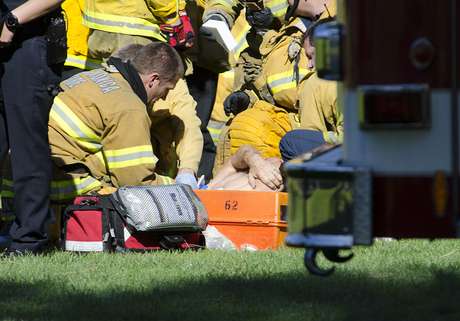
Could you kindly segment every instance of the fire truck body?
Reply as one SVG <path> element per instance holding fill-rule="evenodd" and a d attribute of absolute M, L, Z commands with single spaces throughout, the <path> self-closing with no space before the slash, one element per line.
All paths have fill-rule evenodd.
<path fill-rule="evenodd" d="M 315 31 L 318 75 L 323 78 L 340 80 L 338 100 L 344 114 L 344 142 L 341 147 L 316 157 L 310 154 L 286 165 L 290 197 L 288 245 L 336 252 L 330 257 L 339 261 L 338 250 L 358 244 L 370 244 L 373 237 L 418 238 L 456 237 L 460 235 L 459 216 L 459 173 L 460 169 L 459 148 L 459 92 L 460 65 L 458 61 L 458 50 L 460 23 L 460 7 L 455 0 L 442 0 L 434 2 L 426 0 L 338 0 L 339 10 L 338 23 L 332 23 Z"/>
<path fill-rule="evenodd" d="M 458 156 L 459 124 L 458 107 L 458 89 L 452 90 L 453 86 L 458 86 L 460 71 L 457 60 L 458 33 L 460 22 L 457 18 L 460 7 L 453 1 L 400 0 L 382 1 L 348 0 L 343 3 L 345 28 L 344 61 L 344 89 L 340 100 L 344 111 L 346 140 L 343 149 L 344 163 L 366 166 L 372 170 L 374 235 L 398 237 L 456 237 L 456 227 L 452 204 L 458 201 L 458 193 L 453 195 L 452 173 L 457 173 L 460 166 Z"/>

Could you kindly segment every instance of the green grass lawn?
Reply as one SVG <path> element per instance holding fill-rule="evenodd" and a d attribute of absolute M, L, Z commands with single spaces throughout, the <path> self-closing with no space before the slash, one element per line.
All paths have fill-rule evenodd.
<path fill-rule="evenodd" d="M 329 320 L 425 320 L 429 321 L 460 320 L 460 241 L 379 241 L 371 248 L 355 248 L 355 259 L 338 267 L 336 273 L 327 279 L 308 275 L 303 265 L 303 249 L 282 249 L 278 251 L 252 252 L 228 252 L 207 250 L 183 253 L 122 254 L 98 254 L 78 255 L 60 252 L 43 257 L 25 257 L 0 261 L 0 320 L 211 320 L 310 320 L 314 321 Z"/>

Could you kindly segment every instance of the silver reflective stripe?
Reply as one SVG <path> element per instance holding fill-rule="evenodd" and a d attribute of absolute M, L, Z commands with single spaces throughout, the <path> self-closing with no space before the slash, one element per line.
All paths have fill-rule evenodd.
<path fill-rule="evenodd" d="M 143 152 L 139 152 L 131 153 L 126 155 L 114 156 L 106 156 L 108 162 L 111 163 L 126 161 L 131 160 L 135 160 L 140 158 L 149 157 L 153 157 L 153 152 L 150 152 L 147 151 Z"/>
<path fill-rule="evenodd" d="M 101 241 L 74 241 L 66 240 L 65 243 L 65 250 L 68 251 L 92 252 L 102 252 L 103 250 L 103 242 Z"/>
<path fill-rule="evenodd" d="M 225 124 L 224 122 L 220 122 L 212 120 L 210 120 L 207 127 L 211 135 L 213 141 L 216 143 L 219 141 L 220 135 Z"/>
<path fill-rule="evenodd" d="M 91 61 L 86 58 L 83 59 L 74 57 L 68 55 L 65 62 L 66 65 L 70 65 L 75 66 L 80 68 L 91 69 L 96 69 L 101 67 L 101 64 L 96 62 Z"/>
<path fill-rule="evenodd" d="M 90 142 L 94 142 L 94 140 L 89 137 L 84 133 L 83 132 L 73 120 L 62 110 L 61 109 L 59 105 L 55 103 L 54 105 L 53 103 L 53 109 L 66 123 L 73 130 L 78 134 L 79 138 L 79 139 L 86 140 Z"/>
<path fill-rule="evenodd" d="M 296 22 L 295 25 L 298 29 L 304 33 L 306 32 L 307 28 L 305 24 L 302 20 L 298 19 L 299 21 Z"/>
<path fill-rule="evenodd" d="M 70 179 L 68 182 L 69 185 L 65 186 L 52 186 L 51 191 L 53 195 L 63 195 L 71 194 L 76 193 L 74 194 L 79 194 L 79 191 L 83 191 L 84 190 L 93 183 L 97 182 L 99 181 L 90 176 L 89 176 L 85 178 L 82 178 L 80 183 L 75 185 Z M 52 185 L 54 185 L 53 182 Z"/>
<path fill-rule="evenodd" d="M 238 52 L 241 48 L 246 42 L 246 38 L 244 35 L 237 44 L 233 50 L 234 52 Z M 248 32 L 243 33 L 246 35 L 247 35 Z"/>
<path fill-rule="evenodd" d="M 148 31 L 152 31 L 156 33 L 158 33 L 158 29 L 151 27 L 153 26 L 147 26 L 140 24 L 131 23 L 125 22 L 120 22 L 109 20 L 105 20 L 89 16 L 83 13 L 83 19 L 96 24 L 99 24 L 107 26 L 120 27 L 126 27 L 132 29 L 139 29 Z"/>
<path fill-rule="evenodd" d="M 287 84 L 294 81 L 295 80 L 293 76 L 289 76 L 280 79 L 269 82 L 270 87 L 272 88 L 285 84 Z"/>

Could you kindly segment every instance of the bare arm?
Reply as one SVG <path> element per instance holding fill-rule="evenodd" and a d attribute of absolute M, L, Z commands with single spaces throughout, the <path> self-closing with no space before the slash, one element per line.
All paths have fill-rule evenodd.
<path fill-rule="evenodd" d="M 255 148 L 248 145 L 244 145 L 224 164 L 215 177 L 209 184 L 210 189 L 217 188 L 244 190 L 273 191 L 282 189 L 283 185 L 279 167 L 281 160 L 277 159 L 264 159 Z"/>
<path fill-rule="evenodd" d="M 219 170 L 209 185 L 214 186 L 219 185 L 227 181 L 229 177 L 230 177 L 239 171 L 248 171 L 249 167 L 249 163 L 248 158 L 253 154 L 258 152 L 254 148 L 248 145 L 244 145 L 238 149 L 236 153 L 231 158 L 227 160 Z"/>
<path fill-rule="evenodd" d="M 44 15 L 58 7 L 64 0 L 30 0 L 12 10 L 12 14 L 14 14 L 18 19 L 20 25 L 24 24 Z M 6 28 L 3 23 L 0 38 L 0 43 L 4 43 L 6 44 L 11 42 L 13 38 L 14 34 L 7 28 Z"/>
<path fill-rule="evenodd" d="M 278 168 L 272 163 L 262 157 L 256 149 L 249 145 L 244 145 L 239 148 L 235 155 L 231 157 L 230 161 L 233 168 L 237 170 L 248 170 L 248 181 L 251 187 L 256 188 L 256 179 L 258 179 L 273 190 L 281 186 L 282 182 L 282 177 Z"/>
<path fill-rule="evenodd" d="M 218 185 L 222 182 L 228 177 L 238 172 L 237 171 L 231 164 L 231 159 L 229 159 L 229 160 L 225 162 L 221 168 L 220 168 L 215 176 L 212 180 L 209 185 L 211 186 Z"/>
<path fill-rule="evenodd" d="M 254 159 L 258 156 L 260 157 L 259 153 L 256 149 L 249 145 L 242 145 L 237 151 L 230 159 L 230 162 L 232 166 L 233 167 L 237 170 L 242 170 L 249 169 L 252 163 L 254 163 Z"/>
<path fill-rule="evenodd" d="M 29 0 L 20 6 L 14 9 L 12 12 L 18 19 L 20 24 L 24 24 L 44 15 L 49 12 L 57 8 L 64 0 Z"/>

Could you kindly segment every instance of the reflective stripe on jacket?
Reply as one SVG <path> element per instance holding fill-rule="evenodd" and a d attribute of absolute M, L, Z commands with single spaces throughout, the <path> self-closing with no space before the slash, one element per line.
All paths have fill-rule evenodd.
<path fill-rule="evenodd" d="M 53 179 L 51 182 L 51 190 L 50 199 L 53 201 L 58 201 L 71 200 L 76 196 L 86 194 L 93 191 L 97 191 L 101 186 L 101 182 L 98 180 L 90 176 L 78 176 L 71 178 L 67 179 L 57 180 Z M 3 177 L 1 187 L 1 198 L 14 198 L 13 181 Z"/>
<path fill-rule="evenodd" d="M 295 19 L 290 23 L 279 30 L 279 32 L 273 31 L 267 32 L 261 45 L 260 51 L 263 57 L 262 74 L 256 83 L 256 87 L 266 85 L 276 105 L 285 108 L 289 111 L 297 111 L 296 103 L 298 99 L 297 92 L 298 85 L 302 79 L 310 77 L 314 71 L 308 69 L 308 59 L 301 45 L 302 36 L 305 31 L 305 26 L 300 19 Z"/>
<path fill-rule="evenodd" d="M 157 17 L 151 12 L 157 8 L 153 7 L 155 1 L 148 2 L 139 0 L 119 1 L 89 0 L 85 0 L 85 6 L 83 9 L 83 24 L 90 28 L 109 32 L 143 36 L 156 39 L 162 41 L 166 40 L 160 32 L 159 24 L 164 23 L 161 17 Z"/>
<path fill-rule="evenodd" d="M 155 184 L 155 166 L 157 159 L 153 153 L 150 135 L 151 122 L 145 105 L 132 90 L 128 82 L 117 72 L 108 72 L 102 69 L 96 69 L 91 71 L 80 73 L 62 82 L 63 91 L 56 97 L 50 113 L 49 130 L 49 138 L 52 158 L 57 167 L 63 168 L 64 165 L 81 165 L 88 169 L 90 175 L 98 180 L 108 177 L 112 186 Z"/>
<path fill-rule="evenodd" d="M 203 21 L 206 21 L 211 15 L 216 13 L 224 16 L 230 28 L 232 28 L 238 15 L 239 15 L 241 10 L 240 1 L 236 0 L 207 0 L 206 2 L 205 9 L 203 15 Z"/>
<path fill-rule="evenodd" d="M 67 56 L 66 60 L 64 64 L 66 66 L 75 67 L 84 70 L 90 70 L 94 69 L 101 68 L 102 61 L 100 60 L 89 58 L 85 56 L 81 55 L 73 55 L 68 53 Z"/>
<path fill-rule="evenodd" d="M 72 138 L 76 143 L 79 146 L 86 152 L 95 153 L 101 150 L 102 147 L 101 142 L 101 137 L 98 135 L 82 121 L 75 114 L 68 105 L 64 103 L 60 97 L 56 97 L 50 111 L 50 120 L 51 120 L 60 126 L 61 132 Z"/>
<path fill-rule="evenodd" d="M 264 0 L 264 7 L 269 8 L 273 15 L 281 20 L 284 20 L 284 16 L 286 15 L 287 9 L 289 6 L 289 4 L 287 0 Z"/>
<path fill-rule="evenodd" d="M 296 90 L 300 79 L 303 79 L 309 72 L 309 70 L 305 68 L 299 68 L 299 79 L 296 79 L 295 70 L 293 68 L 287 71 L 273 74 L 267 76 L 267 84 L 273 96 L 285 90 L 292 90 L 292 89 Z"/>

